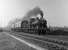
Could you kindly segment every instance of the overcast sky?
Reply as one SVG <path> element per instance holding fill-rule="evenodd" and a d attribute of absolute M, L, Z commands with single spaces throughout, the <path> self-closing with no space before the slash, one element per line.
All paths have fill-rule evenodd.
<path fill-rule="evenodd" d="M 8 23 L 9 21 L 14 19 L 15 18 L 19 18 L 24 16 L 27 11 L 35 7 L 35 6 L 39 6 L 43 11 L 44 12 L 44 16 L 48 22 L 48 25 L 55 26 L 68 26 L 68 0 L 0 0 L 0 27 L 5 27 Z"/>

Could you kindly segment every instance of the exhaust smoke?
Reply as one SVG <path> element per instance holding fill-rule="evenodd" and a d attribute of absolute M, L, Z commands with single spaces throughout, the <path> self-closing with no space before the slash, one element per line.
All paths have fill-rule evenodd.
<path fill-rule="evenodd" d="M 28 13 L 24 16 L 23 20 L 28 20 L 32 17 L 35 16 L 33 17 L 37 17 L 37 15 L 41 15 L 42 18 L 43 16 L 43 12 L 39 7 L 35 7 L 35 8 L 27 12 Z"/>

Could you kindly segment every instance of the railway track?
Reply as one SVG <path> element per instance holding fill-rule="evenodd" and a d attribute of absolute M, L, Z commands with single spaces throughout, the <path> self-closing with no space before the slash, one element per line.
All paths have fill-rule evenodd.
<path fill-rule="evenodd" d="M 68 50 L 68 42 L 66 41 L 61 40 L 63 41 L 59 40 L 58 40 L 51 38 L 46 37 L 44 38 L 40 36 L 30 35 L 32 34 L 28 34 L 24 33 L 26 34 L 22 33 L 11 33 L 12 35 L 17 36 L 21 38 L 27 39 L 25 40 L 31 43 L 33 43 L 40 46 L 40 47 L 47 48 L 50 50 Z"/>

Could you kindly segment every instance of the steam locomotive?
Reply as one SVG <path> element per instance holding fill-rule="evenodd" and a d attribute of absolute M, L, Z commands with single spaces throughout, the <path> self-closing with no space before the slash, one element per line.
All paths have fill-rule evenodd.
<path fill-rule="evenodd" d="M 25 20 L 21 21 L 21 27 L 13 28 L 12 30 L 19 32 L 22 32 L 34 34 L 40 34 L 38 35 L 43 34 L 47 34 L 45 33 L 49 31 L 49 29 L 47 27 L 47 22 L 41 15 L 40 19 L 39 17 L 35 17 L 28 19 L 30 20 Z"/>
<path fill-rule="evenodd" d="M 28 20 L 25 20 L 21 22 L 21 27 L 23 32 L 32 33 L 33 33 L 36 34 L 34 33 L 39 34 L 45 34 L 45 33 L 47 30 L 47 21 L 45 19 L 41 18 L 40 19 L 37 17 L 35 18 L 30 18 L 29 22 Z"/>

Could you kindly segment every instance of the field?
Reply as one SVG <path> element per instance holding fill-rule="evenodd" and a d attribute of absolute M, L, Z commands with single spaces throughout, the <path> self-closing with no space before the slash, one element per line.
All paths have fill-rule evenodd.
<path fill-rule="evenodd" d="M 0 32 L 0 50 L 37 50 L 35 49 L 30 47 L 18 41 L 17 40 L 10 37 L 4 33 L 2 32 Z"/>

